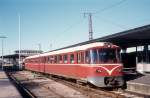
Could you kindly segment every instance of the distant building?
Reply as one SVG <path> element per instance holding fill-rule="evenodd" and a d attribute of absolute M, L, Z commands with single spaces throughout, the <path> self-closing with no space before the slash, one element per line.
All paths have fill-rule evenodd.
<path fill-rule="evenodd" d="M 42 53 L 42 51 L 36 50 L 20 50 L 20 54 L 25 56 L 29 56 L 38 54 Z M 19 54 L 19 50 L 17 50 L 16 49 L 15 54 Z"/>
<path fill-rule="evenodd" d="M 19 64 L 19 50 L 14 51 L 14 54 L 5 55 L 3 56 L 4 58 L 4 65 L 6 66 L 11 65 L 9 66 L 14 65 L 18 65 Z M 22 62 L 24 58 L 28 57 L 29 56 L 36 55 L 41 53 L 44 51 L 34 50 L 20 50 L 20 59 L 21 61 L 20 62 Z M 1 64 L 2 60 L 0 60 L 0 61 L 0 66 L 2 63 Z"/>

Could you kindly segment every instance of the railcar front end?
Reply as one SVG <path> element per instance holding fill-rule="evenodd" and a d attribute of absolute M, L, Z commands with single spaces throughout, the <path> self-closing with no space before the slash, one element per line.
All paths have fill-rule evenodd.
<path fill-rule="evenodd" d="M 122 74 L 122 65 L 120 64 L 116 65 L 118 64 L 114 65 L 101 65 L 94 67 L 90 68 L 90 73 L 87 77 L 87 81 L 91 84 L 92 84 L 98 87 L 119 87 L 123 86 L 124 82 Z"/>
<path fill-rule="evenodd" d="M 88 60 L 90 64 L 86 67 L 91 67 L 89 68 L 88 69 L 87 81 L 92 84 L 98 87 L 112 87 L 119 86 L 117 87 L 123 86 L 124 82 L 122 70 L 123 68 L 123 65 L 120 63 L 119 50 L 120 52 L 119 48 L 109 47 L 111 48 L 98 48 L 90 49 L 88 54 L 90 55 L 86 58 L 90 59 Z"/>

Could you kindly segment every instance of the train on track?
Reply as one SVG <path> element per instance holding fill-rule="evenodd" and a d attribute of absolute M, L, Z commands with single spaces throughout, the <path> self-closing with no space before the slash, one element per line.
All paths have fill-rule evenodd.
<path fill-rule="evenodd" d="M 118 46 L 111 43 L 105 42 L 95 42 L 93 43 L 92 43 L 81 45 L 74 46 L 66 48 L 59 49 L 40 54 L 32 56 L 25 58 L 24 63 L 25 69 L 38 72 L 55 75 L 71 78 L 75 79 L 79 81 L 83 81 L 87 83 L 89 83 L 98 87 L 119 87 L 123 85 L 124 84 L 123 75 L 123 71 L 122 73 L 123 66 L 121 62 L 120 61 L 120 49 Z"/>

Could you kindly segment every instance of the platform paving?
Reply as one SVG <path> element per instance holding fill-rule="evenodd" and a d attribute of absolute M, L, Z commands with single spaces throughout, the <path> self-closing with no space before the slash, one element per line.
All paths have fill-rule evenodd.
<path fill-rule="evenodd" d="M 4 71 L 0 70 L 0 98 L 22 98 L 22 97 L 18 91 L 15 87 L 10 81 Z"/>
<path fill-rule="evenodd" d="M 127 82 L 127 91 L 129 91 L 137 93 L 146 95 L 150 95 L 150 75 L 144 75 L 142 76 L 141 76 Z"/>

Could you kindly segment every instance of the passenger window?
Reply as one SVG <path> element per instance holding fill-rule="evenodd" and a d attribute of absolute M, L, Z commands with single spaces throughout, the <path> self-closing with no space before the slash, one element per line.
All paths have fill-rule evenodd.
<path fill-rule="evenodd" d="M 98 59 L 97 49 L 93 49 L 92 55 L 93 59 L 93 63 L 96 64 Z"/>
<path fill-rule="evenodd" d="M 77 63 L 84 63 L 84 53 L 83 52 L 79 52 L 78 54 L 77 52 Z"/>
<path fill-rule="evenodd" d="M 51 56 L 47 56 L 47 63 L 51 63 Z"/>
<path fill-rule="evenodd" d="M 64 54 L 64 63 L 67 63 L 68 59 L 67 53 L 65 56 Z"/>
<path fill-rule="evenodd" d="M 62 63 L 62 56 L 60 54 L 58 57 L 58 63 Z"/>
<path fill-rule="evenodd" d="M 45 57 L 42 57 L 42 63 L 45 63 L 46 59 Z"/>
<path fill-rule="evenodd" d="M 50 63 L 53 64 L 54 62 L 54 56 L 50 56 L 49 59 L 50 59 Z"/>
<path fill-rule="evenodd" d="M 57 63 L 57 56 L 54 56 L 54 63 Z"/>
<path fill-rule="evenodd" d="M 87 51 L 85 53 L 85 62 L 89 64 L 90 62 L 90 53 L 91 52 Z"/>
<path fill-rule="evenodd" d="M 48 56 L 47 59 L 47 63 L 50 63 L 50 56 Z"/>
<path fill-rule="evenodd" d="M 85 53 L 81 52 L 81 63 L 84 63 L 84 54 Z"/>
<path fill-rule="evenodd" d="M 74 54 L 71 54 L 70 57 L 70 63 L 74 63 Z"/>
<path fill-rule="evenodd" d="M 45 57 L 45 59 L 44 63 L 48 63 L 48 57 Z"/>
<path fill-rule="evenodd" d="M 81 63 L 81 53 L 77 53 L 77 63 Z"/>

